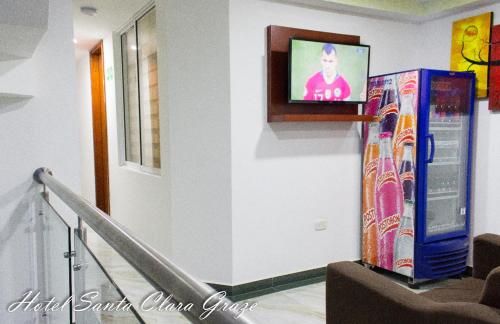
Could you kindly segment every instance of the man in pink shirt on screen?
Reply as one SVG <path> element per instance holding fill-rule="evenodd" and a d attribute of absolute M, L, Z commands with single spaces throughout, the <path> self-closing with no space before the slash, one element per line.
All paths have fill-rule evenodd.
<path fill-rule="evenodd" d="M 351 93 L 350 84 L 337 72 L 338 60 L 335 45 L 326 43 L 323 47 L 321 58 L 322 70 L 316 73 L 309 78 L 305 86 L 304 100 L 315 101 L 344 101 L 349 99 Z"/>

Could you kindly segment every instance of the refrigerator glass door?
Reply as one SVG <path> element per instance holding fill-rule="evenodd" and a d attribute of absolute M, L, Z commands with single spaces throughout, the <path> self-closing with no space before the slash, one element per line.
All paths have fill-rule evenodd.
<path fill-rule="evenodd" d="M 463 77 L 436 75 L 431 75 L 429 116 L 429 125 L 427 139 L 427 176 L 426 237 L 449 235 L 454 232 L 461 232 L 466 230 L 467 200 L 469 121 L 471 92 L 471 79 Z"/>

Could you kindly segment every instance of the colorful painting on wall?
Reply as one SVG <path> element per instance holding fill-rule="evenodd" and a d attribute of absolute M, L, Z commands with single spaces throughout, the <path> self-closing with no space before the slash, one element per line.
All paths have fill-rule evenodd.
<path fill-rule="evenodd" d="M 467 71 L 476 73 L 476 92 L 477 98 L 484 98 L 488 97 L 488 73 L 489 51 L 489 46 L 493 13 L 489 12 L 476 16 L 467 18 L 453 22 L 452 31 L 452 38 L 450 64 L 450 70 L 455 71 Z"/>
<path fill-rule="evenodd" d="M 500 25 L 497 25 L 492 28 L 490 61 L 489 82 L 489 110 L 500 110 Z"/>

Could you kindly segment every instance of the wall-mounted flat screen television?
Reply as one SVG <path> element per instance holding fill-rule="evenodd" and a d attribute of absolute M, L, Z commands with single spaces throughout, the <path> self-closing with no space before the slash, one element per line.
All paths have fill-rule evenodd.
<path fill-rule="evenodd" d="M 334 43 L 329 43 L 291 38 L 289 46 L 289 70 L 288 99 L 290 103 L 365 103 L 367 96 L 367 84 L 369 69 L 369 61 L 370 47 L 366 45 L 353 45 Z"/>

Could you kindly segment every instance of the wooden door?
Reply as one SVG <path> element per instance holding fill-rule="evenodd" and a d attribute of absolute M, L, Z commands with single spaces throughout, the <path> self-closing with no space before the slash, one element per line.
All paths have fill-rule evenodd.
<path fill-rule="evenodd" d="M 106 106 L 104 82 L 103 46 L 102 41 L 90 51 L 90 69 L 91 81 L 92 103 L 93 136 L 94 152 L 95 182 L 96 196 L 96 206 L 107 214 L 110 214 L 109 181 L 108 149 L 107 128 Z"/>

